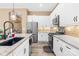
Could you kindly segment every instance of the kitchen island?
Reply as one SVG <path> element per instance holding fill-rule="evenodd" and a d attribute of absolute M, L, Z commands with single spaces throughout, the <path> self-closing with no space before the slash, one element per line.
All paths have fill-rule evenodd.
<path fill-rule="evenodd" d="M 17 34 L 14 36 L 19 37 L 25 37 L 19 41 L 15 44 L 11 46 L 0 46 L 0 56 L 29 56 L 29 37 L 32 35 L 30 34 Z"/>

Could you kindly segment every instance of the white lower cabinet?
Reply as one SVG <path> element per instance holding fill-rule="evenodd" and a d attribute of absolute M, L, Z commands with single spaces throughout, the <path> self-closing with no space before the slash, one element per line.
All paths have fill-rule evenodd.
<path fill-rule="evenodd" d="M 64 52 L 63 55 L 66 56 L 76 56 L 73 51 L 70 50 L 70 48 L 64 48 Z"/>
<path fill-rule="evenodd" d="M 79 56 L 79 50 L 65 43 L 63 43 L 64 53 L 63 55 L 68 56 Z"/>
<path fill-rule="evenodd" d="M 62 42 L 59 38 L 55 37 L 54 36 L 53 45 L 53 50 L 57 57 L 58 56 L 79 56 L 79 50 L 78 50 L 75 48 L 71 46 L 63 41 Z"/>
<path fill-rule="evenodd" d="M 29 56 L 29 40 L 28 38 L 26 42 L 25 40 L 24 47 L 24 56 Z"/>
<path fill-rule="evenodd" d="M 10 55 L 17 56 L 29 56 L 29 39 L 27 39 L 19 46 L 9 55 L 7 56 L 12 56 Z"/>
<path fill-rule="evenodd" d="M 13 56 L 23 56 L 24 54 L 24 45 L 23 44 L 19 46 L 13 51 Z"/>
<path fill-rule="evenodd" d="M 46 32 L 38 32 L 38 41 L 47 42 L 48 42 L 48 33 Z"/>
<path fill-rule="evenodd" d="M 60 40 L 55 37 L 54 36 L 53 47 L 54 52 L 57 56 L 62 55 L 63 48 L 62 47 L 62 43 L 60 43 Z"/>

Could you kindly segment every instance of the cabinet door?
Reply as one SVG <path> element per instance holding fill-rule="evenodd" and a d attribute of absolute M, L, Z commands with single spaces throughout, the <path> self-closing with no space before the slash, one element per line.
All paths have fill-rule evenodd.
<path fill-rule="evenodd" d="M 76 56 L 73 52 L 73 51 L 68 50 L 70 49 L 65 48 L 64 51 L 63 55 L 66 56 Z"/>
<path fill-rule="evenodd" d="M 24 42 L 13 51 L 13 56 L 22 56 L 29 55 L 29 39 L 25 39 L 27 40 Z"/>
<path fill-rule="evenodd" d="M 38 35 L 38 41 L 48 42 L 48 33 L 43 32 L 39 32 Z"/>
<path fill-rule="evenodd" d="M 79 56 L 79 51 L 73 47 L 65 43 L 63 44 L 64 50 L 64 51 L 63 55 L 66 56 Z"/>
<path fill-rule="evenodd" d="M 55 37 L 54 36 L 53 47 L 54 52 L 57 56 L 61 56 L 63 52 L 63 48 L 61 43 L 59 39 Z"/>
<path fill-rule="evenodd" d="M 44 32 L 43 35 L 43 41 L 48 42 L 48 33 Z"/>
<path fill-rule="evenodd" d="M 39 32 L 38 35 L 38 41 L 42 41 L 43 39 L 42 40 L 43 36 L 42 33 Z"/>
<path fill-rule="evenodd" d="M 24 44 L 24 56 L 29 56 L 29 39 L 28 39 L 24 42 L 23 46 Z"/>
<path fill-rule="evenodd" d="M 24 54 L 24 45 L 22 44 L 16 48 L 13 52 L 13 56 L 23 56 Z"/>
<path fill-rule="evenodd" d="M 60 56 L 75 56 L 75 54 L 70 50 L 72 49 L 65 44 L 68 44 L 64 42 L 60 40 L 59 39 L 59 44 L 62 46 L 59 47 L 60 51 L 59 57 Z"/>

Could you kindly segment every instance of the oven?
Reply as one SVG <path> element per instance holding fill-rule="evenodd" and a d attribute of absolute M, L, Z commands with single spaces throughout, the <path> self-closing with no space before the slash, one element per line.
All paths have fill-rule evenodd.
<path fill-rule="evenodd" d="M 56 35 L 64 35 L 64 33 L 62 32 L 57 32 L 55 33 L 49 33 L 48 36 L 48 45 L 51 51 L 53 51 L 53 36 Z"/>
<path fill-rule="evenodd" d="M 48 36 L 48 45 L 51 50 L 53 50 L 53 33 L 49 33 Z"/>

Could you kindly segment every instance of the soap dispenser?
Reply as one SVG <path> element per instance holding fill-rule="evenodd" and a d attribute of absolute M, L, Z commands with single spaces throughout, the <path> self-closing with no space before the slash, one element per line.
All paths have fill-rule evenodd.
<path fill-rule="evenodd" d="M 12 39 L 12 29 L 10 29 L 10 32 L 8 34 L 7 39 Z"/>

